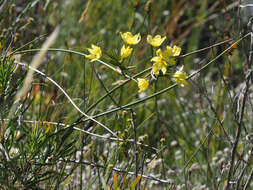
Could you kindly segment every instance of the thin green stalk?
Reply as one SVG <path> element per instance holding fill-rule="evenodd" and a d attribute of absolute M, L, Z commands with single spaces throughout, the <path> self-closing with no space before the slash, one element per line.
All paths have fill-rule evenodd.
<path fill-rule="evenodd" d="M 62 52 L 71 53 L 86 57 L 88 55 L 77 51 L 65 49 L 55 48 L 50 48 L 48 49 L 46 50 L 49 51 L 53 51 Z M 113 67 L 110 65 L 101 60 L 96 60 L 99 62 L 111 69 L 116 72 L 120 74 L 122 74 L 121 70 L 118 69 Z M 26 53 L 35 52 L 42 50 L 43 49 L 27 49 L 29 50 L 24 50 L 15 52 L 15 54 L 22 54 Z M 11 52 L 10 54 L 12 54 Z"/>
<path fill-rule="evenodd" d="M 134 78 L 139 76 L 148 71 L 152 69 L 150 68 L 148 68 L 138 73 L 132 77 L 127 76 L 125 76 L 129 78 L 121 84 L 111 90 L 103 96 L 100 98 L 86 110 L 86 114 L 87 113 L 100 103 L 104 99 L 116 90 L 128 83 L 129 81 L 134 80 L 135 80 Z M 53 48 L 49 48 L 48 51 L 57 51 L 61 52 L 72 53 L 77 55 L 84 56 L 84 58 L 87 54 L 82 53 L 77 51 L 64 49 Z M 42 49 L 28 49 L 30 50 L 15 51 L 15 54 L 23 54 L 27 53 L 40 51 Z M 115 68 L 100 60 L 96 60 L 99 62 L 110 68 L 120 74 L 123 74 L 117 69 L 115 69 Z M 10 54 L 14 54 L 13 52 Z"/>
<path fill-rule="evenodd" d="M 98 114 L 92 117 L 95 118 L 109 114 L 117 111 L 123 108 L 127 108 L 138 104 L 146 101 L 164 93 L 168 91 L 177 86 L 176 82 L 175 84 L 172 85 L 162 90 L 151 95 L 138 100 L 122 106 L 119 108 L 115 108 L 102 113 Z M 226 53 L 236 45 L 242 40 L 250 35 L 250 33 L 247 34 L 239 39 L 226 49 L 220 54 L 212 60 L 198 70 L 193 73 L 192 74 L 188 76 L 186 80 L 188 80 L 194 76 L 199 73 L 206 68 L 211 64 L 213 63 Z M 90 119 L 88 119 L 83 120 L 86 121 Z"/>
<path fill-rule="evenodd" d="M 166 92 L 177 86 L 176 82 L 175 84 L 172 85 L 162 90 L 151 95 L 138 100 L 125 105 L 120 107 L 121 108 L 115 108 L 105 112 L 93 116 L 93 118 L 95 118 L 109 114 L 117 111 L 123 108 L 127 108 L 138 104 L 146 101 L 147 100 L 151 99 Z M 250 33 L 247 33 L 246 35 L 242 37 L 231 45 L 220 54 L 201 68 L 187 77 L 187 80 L 199 73 L 206 68 L 211 64 L 217 60 L 226 53 L 230 50 L 242 40 L 250 35 Z M 131 80 L 132 79 L 128 79 L 123 83 L 110 91 L 102 97 L 94 104 L 88 108 L 86 112 L 90 111 L 90 110 L 100 102 L 106 97 L 107 97 L 110 92 L 110 95 L 113 91 L 119 88 Z M 59 51 L 63 52 L 72 53 L 83 56 L 86 56 L 86 54 L 72 50 L 63 49 L 53 48 L 49 48 L 48 51 Z M 42 49 L 32 49 L 28 50 L 25 50 L 16 52 L 15 54 L 22 54 L 32 52 L 39 51 Z M 132 77 L 131 78 L 138 76 L 150 69 L 151 68 L 149 68 L 145 70 Z M 118 72 L 117 69 L 116 69 L 112 67 L 112 69 L 117 72 Z M 98 60 L 99 62 L 103 64 L 105 62 Z M 91 120 L 89 119 L 90 118 L 86 119 L 83 121 Z M 107 63 L 106 67 L 108 65 Z"/>
<path fill-rule="evenodd" d="M 109 91 L 109 92 L 100 98 L 86 110 L 86 114 L 87 113 L 100 103 L 103 100 L 113 92 L 119 88 L 123 86 L 129 82 L 130 80 L 135 78 L 150 70 L 152 68 L 148 68 L 143 71 L 139 73 L 138 73 L 132 77 L 128 77 L 130 78 L 118 86 Z M 192 54 L 197 53 L 201 51 L 205 51 L 206 50 L 223 44 L 231 41 L 231 39 L 227 40 L 226 41 L 217 43 L 207 48 L 203 48 L 203 49 L 192 52 L 178 57 L 178 58 L 182 58 Z M 49 48 L 48 51 L 57 51 L 75 54 L 86 57 L 84 56 L 88 55 L 77 51 L 64 49 L 54 48 Z M 27 50 L 17 51 L 18 49 L 11 53 L 12 54 L 22 54 L 39 51 L 42 49 L 31 49 Z M 106 63 L 100 60 L 97 60 L 101 63 L 104 64 L 113 70 L 121 74 L 119 71 Z M 249 34 L 247 34 L 241 39 L 237 41 L 240 41 Z M 236 42 L 227 50 L 231 49 L 231 47 L 235 44 L 240 42 Z M 173 88 L 175 86 L 170 86 Z M 166 91 L 171 89 L 172 88 L 168 89 Z M 162 91 L 161 93 L 163 93 Z"/>

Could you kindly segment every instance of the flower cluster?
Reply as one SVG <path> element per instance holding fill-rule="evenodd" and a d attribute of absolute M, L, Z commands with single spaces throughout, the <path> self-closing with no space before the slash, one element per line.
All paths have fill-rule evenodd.
<path fill-rule="evenodd" d="M 153 72 L 155 76 L 158 76 L 160 72 L 160 71 L 164 74 L 166 74 L 167 70 L 167 66 L 171 66 L 175 65 L 175 62 L 174 57 L 175 57 L 179 56 L 181 52 L 181 48 L 175 45 L 173 47 L 169 46 L 165 46 L 167 47 L 163 50 L 161 49 L 160 48 L 156 50 L 156 56 L 154 56 L 151 60 L 151 62 L 153 62 L 152 68 L 152 72 Z M 186 78 L 187 80 L 187 76 L 186 74 L 183 70 L 183 67 L 181 67 L 172 77 L 175 82 L 182 87 L 184 87 L 187 83 Z M 162 37 L 159 35 L 155 35 L 157 36 L 153 37 L 150 35 L 148 35 L 147 38 L 147 42 L 154 47 L 159 47 L 165 41 L 166 37 Z"/>
<path fill-rule="evenodd" d="M 153 37 L 151 35 L 147 35 L 147 42 L 156 49 L 156 53 L 154 57 L 152 57 L 150 61 L 153 62 L 152 68 L 152 72 L 155 76 L 159 76 L 160 70 L 162 74 L 166 74 L 167 70 L 167 66 L 171 66 L 175 65 L 175 57 L 179 56 L 181 52 L 181 48 L 175 45 L 173 47 L 169 46 L 168 46 L 163 50 L 159 48 L 166 39 L 166 36 L 162 37 L 159 35 L 157 35 Z M 141 39 L 141 37 L 140 33 L 134 35 L 130 32 L 126 32 L 124 33 L 120 32 L 121 37 L 124 42 L 124 44 L 121 49 L 120 53 L 121 61 L 120 60 L 121 64 L 123 60 L 130 56 L 133 50 L 131 46 L 135 45 L 139 43 Z M 184 87 L 187 83 L 187 75 L 183 70 L 183 65 L 181 68 L 172 75 L 172 78 L 179 86 Z M 91 47 L 93 48 L 88 48 L 88 50 L 90 54 L 85 56 L 89 59 L 91 60 L 91 62 L 98 60 L 102 56 L 102 52 L 100 48 L 100 47 L 97 46 L 92 44 Z M 137 78 L 138 87 L 139 89 L 139 93 L 143 92 L 148 88 L 149 84 L 148 80 L 144 78 Z"/>
<path fill-rule="evenodd" d="M 176 46 L 170 47 L 172 46 L 166 46 L 166 48 L 163 52 L 160 48 L 156 51 L 156 56 L 155 56 L 150 60 L 154 63 L 152 67 L 152 71 L 156 76 L 160 74 L 159 73 L 161 70 L 163 74 L 165 74 L 167 70 L 167 66 L 170 66 L 175 65 L 175 60 L 172 58 L 180 55 L 181 49 L 180 47 Z"/>
<path fill-rule="evenodd" d="M 141 37 L 139 33 L 135 35 L 134 35 L 130 32 L 126 32 L 124 33 L 120 33 L 123 40 L 126 44 L 131 45 L 135 45 L 139 43 L 141 39 Z M 149 83 L 146 79 L 142 78 L 137 78 L 138 85 L 139 91 L 138 91 L 139 93 L 143 92 L 148 88 L 149 84 Z M 128 57 L 131 54 L 132 50 L 133 49 L 128 46 L 127 45 L 126 49 L 124 44 L 123 47 L 121 49 L 121 57 L 124 58 Z"/>

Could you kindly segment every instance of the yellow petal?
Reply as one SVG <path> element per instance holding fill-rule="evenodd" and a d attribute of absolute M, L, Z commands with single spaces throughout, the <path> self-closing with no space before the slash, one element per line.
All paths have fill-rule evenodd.
<path fill-rule="evenodd" d="M 172 50 L 174 49 L 169 46 L 166 46 L 166 48 L 162 53 L 163 58 L 168 61 L 169 60 L 172 55 L 173 57 L 173 51 Z"/>
<path fill-rule="evenodd" d="M 138 92 L 140 93 L 144 91 L 148 88 L 149 84 L 147 80 L 142 78 L 137 78 L 139 91 Z"/>
<path fill-rule="evenodd" d="M 156 62 L 162 62 L 163 61 L 161 57 L 160 56 L 156 56 L 152 58 L 151 61 Z"/>
<path fill-rule="evenodd" d="M 174 45 L 172 50 L 173 54 L 173 56 L 179 56 L 181 52 L 181 48 L 175 45 Z"/>
<path fill-rule="evenodd" d="M 187 84 L 187 80 L 185 79 L 187 79 L 187 75 L 183 70 L 183 66 L 177 71 L 176 72 L 173 76 L 174 81 L 179 85 L 182 87 L 183 87 Z"/>
<path fill-rule="evenodd" d="M 141 39 L 140 33 L 139 33 L 135 35 L 134 35 L 130 32 L 126 32 L 124 33 L 120 33 L 122 38 L 124 42 L 130 45 L 135 45 L 139 43 Z"/>
<path fill-rule="evenodd" d="M 133 49 L 128 46 L 126 48 L 124 44 L 123 47 L 121 49 L 121 57 L 124 58 L 128 57 L 132 52 Z"/>
<path fill-rule="evenodd" d="M 162 74 L 165 74 L 167 70 L 166 64 L 163 64 L 167 62 L 155 62 L 152 67 L 152 72 L 157 76 L 158 75 L 160 70 L 164 73 Z"/>
<path fill-rule="evenodd" d="M 170 61 L 168 60 L 172 57 L 179 56 L 181 52 L 181 48 L 177 46 L 173 46 L 173 48 L 169 46 L 166 46 L 166 48 L 163 52 L 161 51 L 156 53 L 160 53 L 158 54 L 164 58 L 162 59 L 165 59 L 166 61 Z"/>
<path fill-rule="evenodd" d="M 166 61 L 163 60 L 162 57 L 158 56 L 156 56 L 152 58 L 151 61 L 155 62 L 152 67 L 152 72 L 156 75 L 158 75 L 160 70 L 164 73 L 162 74 L 165 74 L 167 70 L 167 65 Z"/>
<path fill-rule="evenodd" d="M 90 54 L 85 56 L 86 58 L 91 59 L 91 62 L 98 60 L 102 55 L 102 51 L 101 51 L 100 47 L 92 44 L 91 47 L 93 48 L 88 48 L 88 50 Z"/>
<path fill-rule="evenodd" d="M 162 57 L 162 53 L 163 53 L 161 49 L 160 48 L 156 51 L 156 55 Z"/>
<path fill-rule="evenodd" d="M 153 39 L 151 35 L 148 35 L 147 38 L 147 42 L 153 46 L 156 47 L 160 46 L 166 38 L 167 37 L 163 37 L 163 39 L 160 35 L 156 35 Z"/>
<path fill-rule="evenodd" d="M 152 71 L 156 76 L 159 75 L 160 68 L 159 67 L 157 63 L 154 63 L 152 67 Z"/>

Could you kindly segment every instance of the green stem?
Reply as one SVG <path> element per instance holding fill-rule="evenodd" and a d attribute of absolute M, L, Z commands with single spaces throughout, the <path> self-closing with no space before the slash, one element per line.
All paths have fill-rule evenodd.
<path fill-rule="evenodd" d="M 124 108 L 127 108 L 138 104 L 146 101 L 164 93 L 168 91 L 177 86 L 176 82 L 175 84 L 172 85 L 166 88 L 151 95 L 138 100 L 122 106 L 121 107 L 112 109 L 102 113 L 98 114 L 92 117 L 95 118 L 106 115 L 110 113 L 111 113 L 115 112 Z M 201 68 L 195 72 L 188 76 L 186 80 L 190 79 L 191 78 L 197 74 L 199 73 L 206 68 L 211 64 L 217 60 L 231 49 L 236 45 L 242 40 L 250 35 L 250 33 L 247 34 L 239 39 L 226 49 L 220 54 L 216 57 Z M 83 120 L 86 121 L 90 119 L 88 119 Z"/>
<path fill-rule="evenodd" d="M 120 107 L 121 108 L 116 108 L 93 116 L 93 118 L 96 118 L 119 110 L 123 108 L 127 108 L 138 104 L 146 101 L 147 100 L 151 99 L 168 91 L 177 86 L 176 82 L 175 84 L 172 85 L 164 89 L 149 96 L 145 97 L 141 99 L 130 103 Z M 208 63 L 204 66 L 198 70 L 187 77 L 187 80 L 191 78 L 203 70 L 218 59 L 232 48 L 232 47 L 236 45 L 242 40 L 250 35 L 250 32 L 235 42 L 215 58 Z M 86 112 L 88 112 L 104 99 L 106 97 L 113 92 L 130 81 L 133 78 L 138 76 L 151 69 L 152 68 L 149 68 L 135 75 L 129 79 L 128 78 L 125 82 L 109 91 L 108 93 L 103 96 L 95 103 L 88 108 Z M 86 54 L 72 50 L 61 49 L 55 48 L 49 48 L 48 51 L 59 51 L 63 52 L 72 53 L 83 56 L 86 56 Z M 40 49 L 29 49 L 31 50 L 27 50 L 19 51 L 15 52 L 15 54 L 21 54 L 38 51 L 42 50 Z M 104 64 L 104 62 L 100 60 L 97 60 L 101 63 Z M 112 67 L 113 70 L 116 71 L 118 70 Z M 90 119 L 88 119 L 83 120 L 86 121 Z M 108 65 L 107 63 L 106 66 Z"/>
<path fill-rule="evenodd" d="M 134 80 L 135 77 L 137 77 L 150 70 L 152 68 L 149 68 L 144 70 L 139 73 L 138 73 L 132 77 L 128 77 L 128 79 L 124 82 L 118 86 L 109 91 L 108 93 L 103 96 L 96 102 L 87 109 L 86 112 L 87 113 L 97 105 L 104 99 L 109 95 L 115 91 L 116 90 L 128 83 L 129 81 Z M 71 53 L 82 56 L 86 57 L 84 56 L 88 55 L 77 51 L 64 49 L 54 48 L 49 48 L 48 51 L 57 51 L 62 52 Z M 9 54 L 9 55 L 16 54 L 23 54 L 27 53 L 40 51 L 42 49 L 30 49 L 28 50 L 16 51 Z M 100 60 L 96 60 L 99 62 L 110 68 L 118 73 L 123 74 L 117 69 L 115 69 L 115 68 Z"/>
<path fill-rule="evenodd" d="M 49 51 L 53 51 L 62 52 L 71 53 L 86 57 L 88 55 L 77 51 L 65 49 L 54 48 L 50 48 L 48 49 L 46 50 Z M 17 51 L 13 53 L 13 52 L 10 54 L 22 54 L 32 52 L 36 52 L 42 50 L 40 49 L 29 49 L 27 50 Z M 120 70 L 115 68 L 101 60 L 96 60 L 99 62 L 103 64 L 114 71 L 116 71 L 118 73 L 122 74 Z"/>
<path fill-rule="evenodd" d="M 104 99 L 118 89 L 128 83 L 131 79 L 128 79 L 121 84 L 112 89 L 107 93 L 100 98 L 99 99 L 99 100 L 90 106 L 86 111 L 87 114 L 90 110 L 91 110 L 96 106 Z M 138 73 L 131 78 L 135 78 L 152 69 L 150 68 L 148 68 L 142 71 L 143 72 Z"/>

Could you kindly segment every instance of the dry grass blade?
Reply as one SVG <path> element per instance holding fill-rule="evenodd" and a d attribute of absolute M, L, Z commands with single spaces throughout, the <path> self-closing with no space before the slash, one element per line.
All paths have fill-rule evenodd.
<path fill-rule="evenodd" d="M 31 63 L 31 67 L 37 69 L 40 65 L 49 47 L 51 47 L 54 42 L 55 41 L 60 29 L 58 26 L 45 42 L 42 47 L 42 48 L 34 57 Z M 27 93 L 30 87 L 31 83 L 33 79 L 33 75 L 35 71 L 30 69 L 27 74 L 26 78 L 24 80 L 23 86 L 18 92 L 15 97 L 14 102 L 14 103 L 11 108 L 9 113 L 8 118 L 11 118 L 16 107 L 21 98 Z"/>

